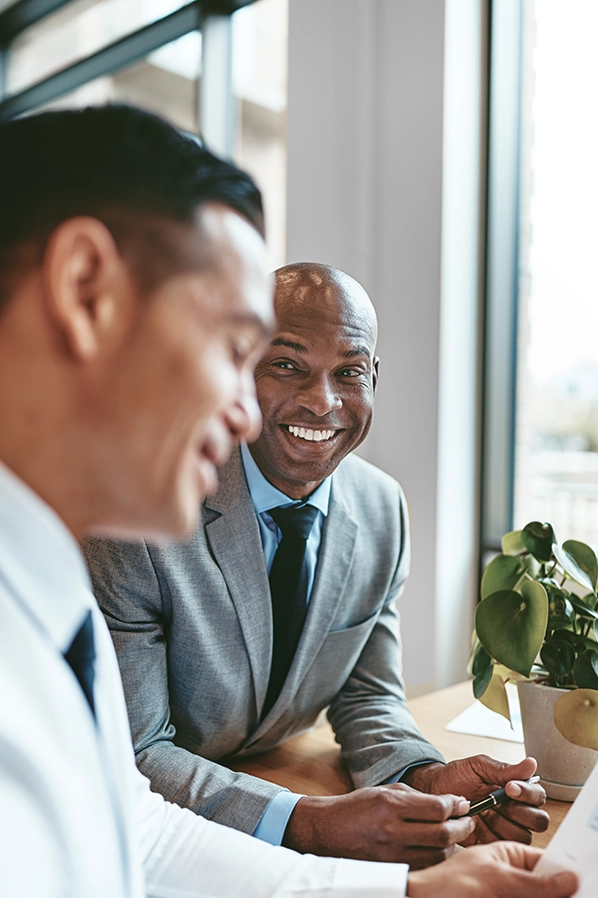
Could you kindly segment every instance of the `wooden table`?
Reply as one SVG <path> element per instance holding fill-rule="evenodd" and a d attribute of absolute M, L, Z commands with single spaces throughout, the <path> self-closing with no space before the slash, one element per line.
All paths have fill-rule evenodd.
<path fill-rule="evenodd" d="M 280 747 L 269 752 L 230 766 L 234 769 L 249 773 L 301 793 L 311 795 L 333 795 L 342 794 L 350 790 L 350 782 L 340 763 L 340 751 L 330 727 L 327 723 L 306 734 L 292 739 Z M 484 752 L 500 760 L 514 763 L 525 757 L 524 746 L 518 743 L 445 731 L 444 726 L 472 702 L 471 684 L 467 682 L 413 699 L 409 705 L 424 736 L 440 750 L 448 761 Z M 571 804 L 549 799 L 546 806 L 551 818 L 550 828 L 546 833 L 534 835 L 534 845 L 545 847 L 567 813 Z"/>

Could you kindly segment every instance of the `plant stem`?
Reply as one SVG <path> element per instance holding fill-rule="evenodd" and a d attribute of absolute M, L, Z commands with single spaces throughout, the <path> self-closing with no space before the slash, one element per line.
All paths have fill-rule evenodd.
<path fill-rule="evenodd" d="M 546 576 L 549 577 L 551 577 L 554 571 L 557 566 L 557 561 L 556 558 L 552 566 L 548 572 Z"/>

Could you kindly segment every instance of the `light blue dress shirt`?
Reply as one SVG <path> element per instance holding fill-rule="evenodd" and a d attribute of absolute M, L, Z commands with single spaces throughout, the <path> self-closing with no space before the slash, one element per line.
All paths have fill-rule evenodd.
<path fill-rule="evenodd" d="M 291 499 L 267 481 L 254 460 L 246 445 L 242 443 L 241 450 L 242 459 L 249 490 L 259 524 L 260 532 L 268 573 L 269 574 L 275 554 L 283 534 L 267 511 L 272 508 L 300 504 L 295 500 Z M 297 802 L 303 796 L 283 790 L 272 799 L 254 832 L 254 836 L 273 845 L 280 845 L 290 816 Z M 307 601 L 309 601 L 313 587 L 324 519 L 328 513 L 331 483 L 328 477 L 314 492 L 309 499 L 309 504 L 319 509 L 306 545 L 306 559 L 308 567 L 308 584 Z"/>
<path fill-rule="evenodd" d="M 267 569 L 269 574 L 275 554 L 282 537 L 282 533 L 273 519 L 268 513 L 268 509 L 283 506 L 289 506 L 301 503 L 290 498 L 267 481 L 251 455 L 247 445 L 243 443 L 241 447 L 241 455 L 250 494 L 258 520 Z M 281 845 L 287 823 L 296 804 L 303 796 L 286 790 L 277 794 L 271 801 L 253 833 L 255 837 L 274 845 Z M 324 520 L 328 513 L 331 485 L 330 476 L 310 495 L 308 504 L 315 506 L 319 510 L 306 545 L 306 558 L 308 566 L 308 586 L 307 601 L 309 602 L 314 582 Z M 430 761 L 424 761 L 406 767 L 385 782 L 390 783 L 398 782 L 411 768 L 430 763 Z"/>

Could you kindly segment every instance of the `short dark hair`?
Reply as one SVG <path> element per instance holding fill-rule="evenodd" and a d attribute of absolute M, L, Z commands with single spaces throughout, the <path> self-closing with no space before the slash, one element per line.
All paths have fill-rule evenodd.
<path fill-rule="evenodd" d="M 191 225 L 200 206 L 211 201 L 225 204 L 247 219 L 260 234 L 264 235 L 263 211 L 260 193 L 252 179 L 233 165 L 213 155 L 190 136 L 181 133 L 160 117 L 130 106 L 113 104 L 82 109 L 47 112 L 16 120 L 0 122 L 0 308 L 6 299 L 7 277 L 16 265 L 19 246 L 36 243 L 42 253 L 52 231 L 66 219 L 81 215 L 95 216 L 107 224 L 122 252 L 123 243 L 140 246 L 145 235 L 152 244 L 151 257 L 169 254 L 174 248 L 167 242 L 161 246 L 159 236 L 168 220 Z M 144 281 L 144 289 L 177 264 L 165 257 L 160 265 L 134 264 L 134 274 Z"/>

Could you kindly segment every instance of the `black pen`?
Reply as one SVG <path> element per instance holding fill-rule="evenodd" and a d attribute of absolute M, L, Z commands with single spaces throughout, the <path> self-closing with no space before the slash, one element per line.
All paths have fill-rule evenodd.
<path fill-rule="evenodd" d="M 492 809 L 503 804 L 510 799 L 506 792 L 505 787 L 491 793 L 486 797 L 470 804 L 470 808 L 466 816 L 473 816 L 485 811 Z M 524 782 L 531 784 L 539 782 L 540 777 L 536 775 Z"/>

